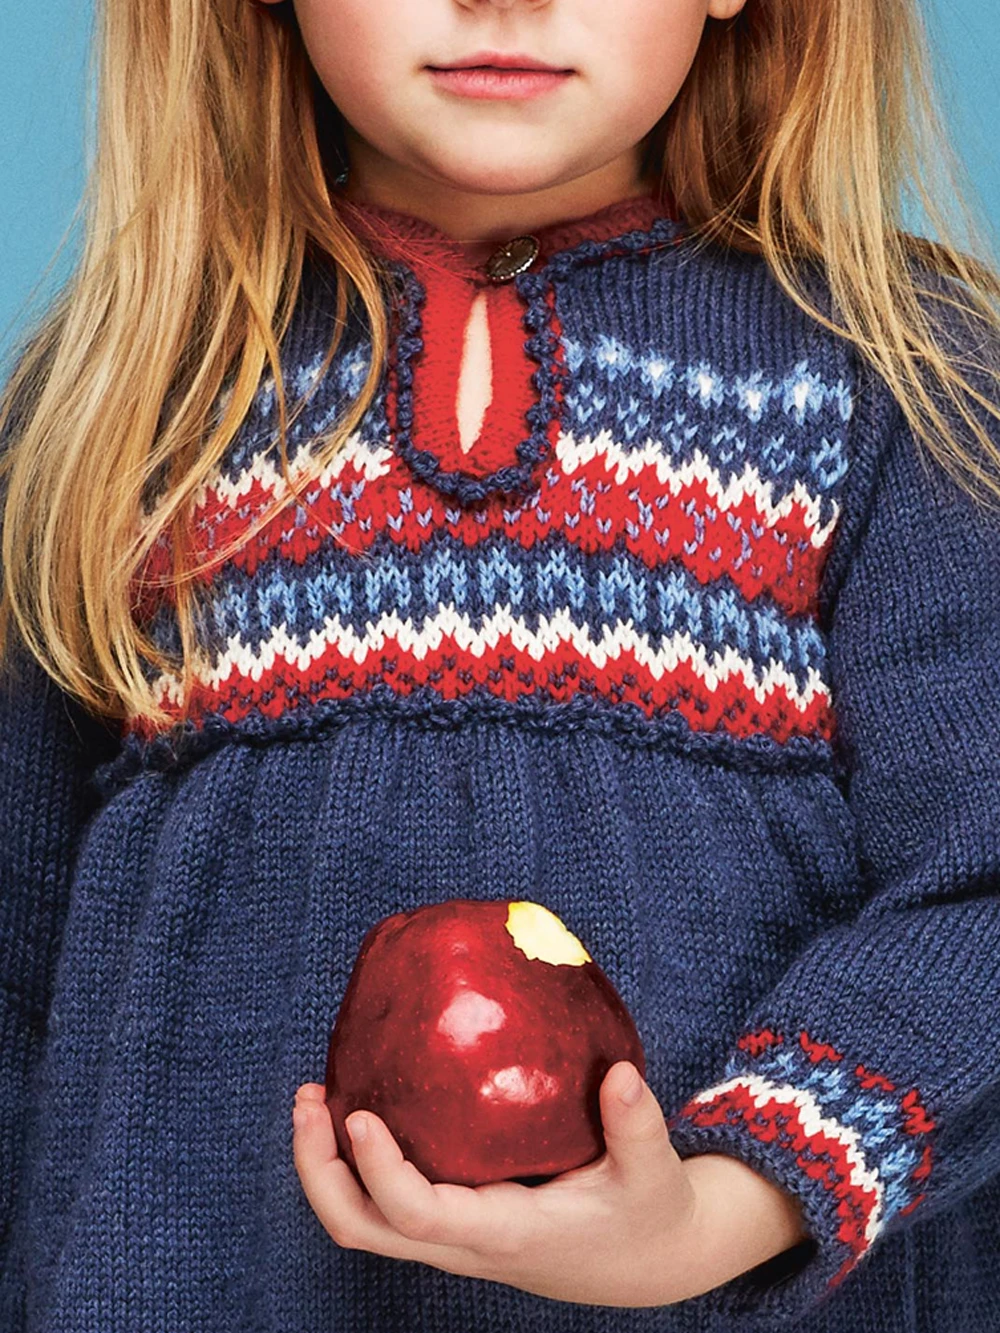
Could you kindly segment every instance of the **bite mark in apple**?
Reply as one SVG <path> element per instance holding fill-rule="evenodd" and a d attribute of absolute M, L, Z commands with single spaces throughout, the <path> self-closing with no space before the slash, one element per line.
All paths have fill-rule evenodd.
<path fill-rule="evenodd" d="M 530 960 L 541 960 L 552 964 L 580 966 L 593 960 L 577 937 L 571 933 L 557 916 L 542 905 L 528 901 L 514 901 L 509 903 L 506 927 L 516 946 Z"/>

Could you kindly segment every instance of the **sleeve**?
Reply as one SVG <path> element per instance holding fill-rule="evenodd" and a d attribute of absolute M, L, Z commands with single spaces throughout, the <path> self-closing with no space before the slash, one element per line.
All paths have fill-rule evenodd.
<path fill-rule="evenodd" d="M 713 1085 L 697 1091 L 667 1123 L 678 1155 L 730 1153 L 800 1200 L 810 1239 L 697 1299 L 714 1310 L 771 1328 L 825 1305 L 885 1237 L 952 1207 L 1000 1173 L 1000 521 L 964 494 L 935 460 L 922 454 L 899 406 L 883 386 L 883 408 L 868 410 L 857 452 L 856 500 L 842 567 L 825 571 L 819 611 L 827 632 L 840 783 L 853 816 L 863 908 L 852 918 L 818 936 L 752 1009 Z"/>
<path fill-rule="evenodd" d="M 14 1239 L 21 1162 L 32 1103 L 32 1082 L 41 1051 L 75 859 L 81 835 L 93 807 L 94 794 L 88 780 L 94 768 L 118 747 L 110 727 L 82 710 L 60 690 L 28 654 L 14 628 L 0 679 L 0 1327 L 13 1333 L 23 1327 L 23 1288 L 16 1261 Z"/>

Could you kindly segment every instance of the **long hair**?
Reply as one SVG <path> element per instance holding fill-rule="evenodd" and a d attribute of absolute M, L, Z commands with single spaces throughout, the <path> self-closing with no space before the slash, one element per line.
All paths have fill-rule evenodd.
<path fill-rule="evenodd" d="M 152 697 L 143 664 L 180 671 L 186 698 L 195 650 L 193 583 L 200 573 L 186 528 L 197 497 L 246 417 L 267 365 L 275 380 L 284 491 L 258 518 L 251 535 L 303 492 L 343 446 L 375 398 L 387 353 L 386 271 L 339 217 L 331 181 L 342 146 L 342 122 L 311 67 L 290 3 L 266 10 L 239 0 L 98 0 L 96 141 L 84 200 L 84 246 L 74 274 L 24 342 L 0 402 L 2 510 L 0 660 L 16 626 L 26 647 L 60 686 L 98 714 L 171 722 Z M 958 234 L 979 238 L 970 187 L 942 127 L 917 0 L 749 0 L 736 19 L 708 22 L 686 83 L 643 147 L 649 180 L 667 186 L 696 241 L 761 254 L 791 300 L 857 348 L 888 382 L 917 437 L 966 491 L 991 508 L 1000 497 L 1000 451 L 983 424 L 983 412 L 1000 420 L 1000 372 L 941 345 L 928 297 L 961 310 L 983 347 L 1000 328 L 997 272 L 961 247 Z M 311 246 L 326 257 L 335 275 L 337 319 L 320 377 L 336 355 L 350 310 L 364 310 L 372 354 L 362 390 L 293 477 L 286 433 L 309 393 L 289 409 L 279 358 Z M 168 534 L 182 658 L 168 662 L 136 621 L 136 575 L 163 534 Z M 820 260 L 839 322 L 812 304 L 799 274 L 800 260 Z M 918 197 L 938 239 L 928 241 L 904 230 L 903 210 Z M 158 503 L 148 511 L 143 499 L 157 481 Z M 921 287 L 921 274 L 950 279 Z M 233 551 L 213 552 L 212 567 Z"/>

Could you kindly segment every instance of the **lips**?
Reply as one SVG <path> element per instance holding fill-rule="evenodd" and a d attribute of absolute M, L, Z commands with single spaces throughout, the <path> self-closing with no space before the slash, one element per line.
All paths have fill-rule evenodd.
<path fill-rule="evenodd" d="M 466 67 L 440 69 L 429 67 L 430 78 L 444 91 L 459 96 L 475 99 L 522 100 L 538 97 L 564 86 L 572 76 L 572 71 L 557 71 L 550 69 L 501 68 L 493 67 Z"/>
<path fill-rule="evenodd" d="M 511 53 L 482 51 L 452 62 L 428 66 L 433 70 L 449 70 L 479 68 L 513 71 L 539 71 L 565 74 L 573 72 L 565 67 L 549 64 L 525 53 Z"/>
<path fill-rule="evenodd" d="M 505 73 L 563 73 L 568 72 L 549 67 L 537 66 L 502 66 L 487 64 L 467 64 L 449 66 L 429 66 L 428 68 L 440 72 L 453 72 L 469 70 L 488 70 Z"/>

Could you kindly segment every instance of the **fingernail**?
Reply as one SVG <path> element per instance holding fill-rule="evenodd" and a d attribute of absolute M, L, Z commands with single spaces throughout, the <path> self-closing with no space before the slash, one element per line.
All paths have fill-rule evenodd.
<path fill-rule="evenodd" d="M 636 1074 L 633 1079 L 620 1094 L 620 1099 L 625 1105 L 632 1106 L 638 1103 L 641 1097 L 643 1089 L 643 1080 Z"/>
<path fill-rule="evenodd" d="M 361 1116 L 356 1116 L 347 1121 L 347 1127 L 353 1143 L 362 1141 L 367 1137 L 368 1131 L 368 1124 L 367 1117 Z"/>

